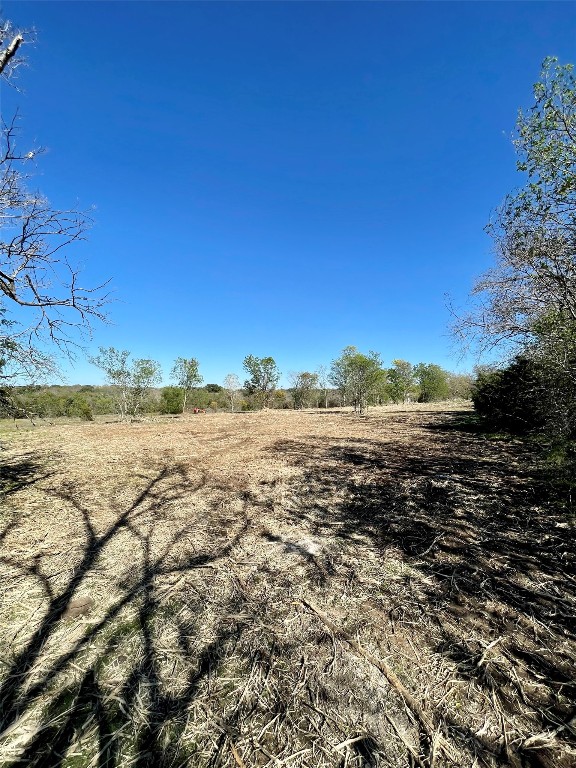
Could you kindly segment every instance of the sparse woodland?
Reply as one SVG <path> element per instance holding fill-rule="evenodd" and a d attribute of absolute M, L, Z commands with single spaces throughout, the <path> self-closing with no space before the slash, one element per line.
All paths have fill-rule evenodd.
<path fill-rule="evenodd" d="M 519 167 L 528 184 L 506 200 L 491 225 L 498 262 L 476 285 L 471 309 L 455 315 L 455 333 L 475 349 L 501 349 L 502 364 L 478 367 L 474 377 L 447 372 L 434 363 L 414 363 L 349 346 L 316 371 L 279 371 L 275 358 L 247 355 L 221 383 L 204 383 L 201 359 L 177 358 L 167 380 L 154 356 L 134 359 L 129 351 L 103 346 L 89 357 L 106 385 L 52 385 L 51 345 L 73 354 L 72 327 L 89 335 L 91 322 L 104 318 L 106 287 L 82 288 L 77 270 L 64 258 L 65 246 L 84 234 L 87 220 L 76 212 L 55 211 L 44 198 L 28 194 L 27 154 L 14 152 L 12 125 L 4 126 L 0 171 L 0 730 L 0 764 L 12 768 L 159 768 L 573 768 L 576 764 L 576 562 L 573 501 L 576 428 L 576 90 L 572 66 L 546 60 L 531 112 L 520 114 L 516 139 Z M 24 37 L 7 23 L 0 47 L 0 76 L 13 76 Z"/>

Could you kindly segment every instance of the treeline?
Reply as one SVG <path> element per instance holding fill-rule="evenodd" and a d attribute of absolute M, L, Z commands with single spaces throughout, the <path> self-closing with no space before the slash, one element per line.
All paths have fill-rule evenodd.
<path fill-rule="evenodd" d="M 361 354 L 355 347 L 347 347 L 329 367 L 319 366 L 318 370 L 288 373 L 289 387 L 279 387 L 281 373 L 273 357 L 260 358 L 250 355 L 243 360 L 243 367 L 246 377 L 242 384 L 238 375 L 228 373 L 222 384 L 210 383 L 204 385 L 196 358 L 177 358 L 169 375 L 174 384 L 162 388 L 158 386 L 162 376 L 161 364 L 151 359 L 132 359 L 129 352 L 103 347 L 91 361 L 105 372 L 108 383 L 103 386 L 39 386 L 13 387 L 12 392 L 12 415 L 35 415 L 43 418 L 76 417 L 89 421 L 100 415 L 117 414 L 122 419 L 136 418 L 145 414 L 178 414 L 196 409 L 216 411 L 249 411 L 263 408 L 290 409 L 339 407 L 347 405 L 362 413 L 369 406 L 416 401 L 425 402 L 471 397 L 472 376 L 451 373 L 434 364 L 412 364 L 403 360 L 394 360 L 390 368 L 384 368 L 378 353 Z"/>

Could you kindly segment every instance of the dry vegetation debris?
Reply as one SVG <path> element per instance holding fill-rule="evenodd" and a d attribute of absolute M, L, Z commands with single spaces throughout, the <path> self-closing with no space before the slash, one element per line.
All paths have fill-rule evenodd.
<path fill-rule="evenodd" d="M 133 424 L 64 424 L 4 434 L 0 559 L 0 763 L 36 766 L 328 766 L 533 766 L 567 768 L 576 764 L 576 626 L 576 570 L 571 527 L 544 500 L 523 465 L 521 443 L 495 442 L 467 430 L 462 405 L 375 409 L 361 419 L 344 410 L 203 415 Z"/>

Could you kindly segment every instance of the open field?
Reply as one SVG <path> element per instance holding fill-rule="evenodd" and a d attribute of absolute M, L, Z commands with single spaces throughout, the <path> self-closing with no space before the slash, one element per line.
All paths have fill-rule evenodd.
<path fill-rule="evenodd" d="M 3 492 L 0 527 L 0 764 L 10 766 L 227 766 L 346 767 L 373 766 L 537 766 L 565 768 L 576 766 L 576 572 L 572 522 L 557 516 L 522 466 L 522 443 L 489 439 L 467 428 L 465 405 L 374 408 L 362 419 L 346 410 L 203 415 L 130 424 L 62 424 L 2 432 Z"/>

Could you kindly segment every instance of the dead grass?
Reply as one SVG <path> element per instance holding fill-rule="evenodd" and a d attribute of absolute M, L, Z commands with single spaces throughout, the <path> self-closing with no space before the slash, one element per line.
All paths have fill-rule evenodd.
<path fill-rule="evenodd" d="M 374 409 L 360 419 L 345 410 L 204 415 L 130 423 L 63 424 L 3 432 L 3 491 L 0 519 L 0 764 L 40 766 L 288 766 L 537 766 L 567 768 L 576 764 L 576 681 L 574 677 L 576 581 L 573 528 L 546 503 L 524 468 L 521 443 L 490 440 L 467 429 L 463 404 Z"/>

